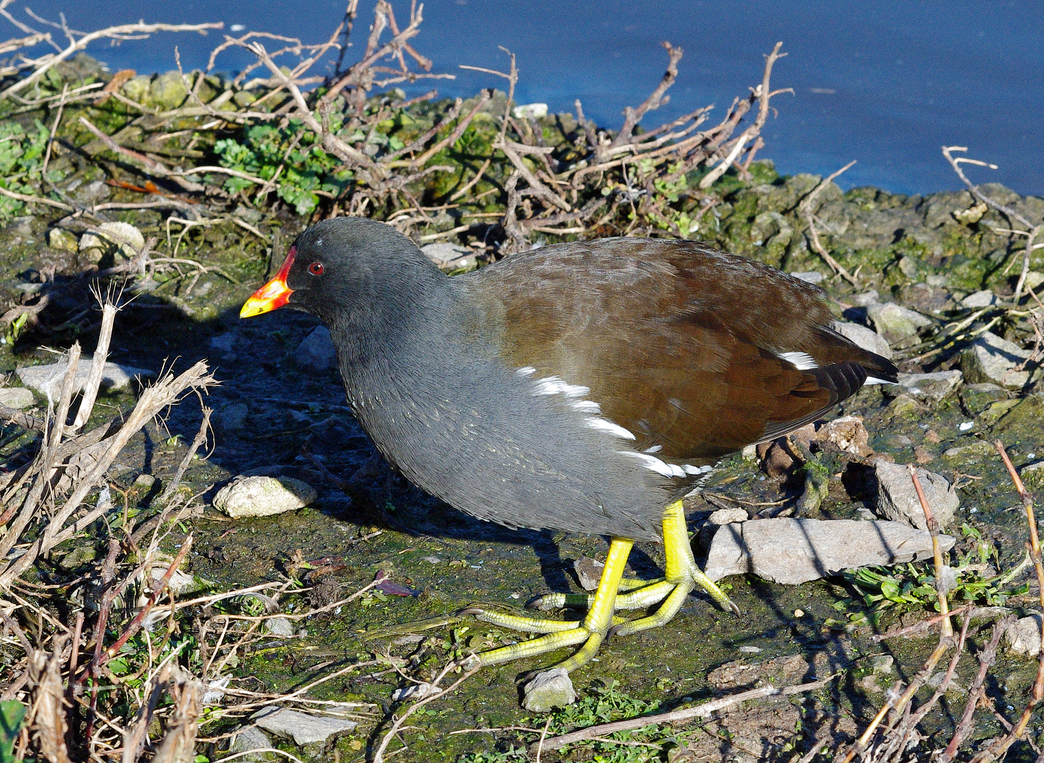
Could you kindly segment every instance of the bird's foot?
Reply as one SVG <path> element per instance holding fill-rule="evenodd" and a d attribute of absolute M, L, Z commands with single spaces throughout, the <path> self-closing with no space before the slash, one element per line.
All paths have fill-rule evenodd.
<path fill-rule="evenodd" d="M 681 586 L 687 586 L 686 593 L 697 586 L 704 589 L 718 605 L 736 615 L 740 614 L 739 609 L 714 581 L 710 580 L 693 560 L 690 565 L 683 562 L 683 574 L 666 578 L 659 578 L 647 581 L 624 580 L 614 602 L 614 611 L 646 609 L 665 601 Z M 594 599 L 594 594 L 575 594 L 549 593 L 530 601 L 526 606 L 543 611 L 549 611 L 562 608 L 589 609 Z M 669 616 L 661 622 L 667 622 Z"/>
<path fill-rule="evenodd" d="M 545 634 L 533 639 L 480 653 L 475 657 L 481 665 L 492 665 L 545 654 L 566 647 L 580 647 L 573 655 L 554 666 L 568 672 L 586 664 L 594 657 L 610 628 L 623 622 L 614 615 L 614 604 L 632 544 L 630 540 L 615 538 L 611 543 L 601 581 L 583 620 L 579 622 L 530 617 L 481 609 L 471 609 L 463 611 L 485 622 L 520 631 Z"/>

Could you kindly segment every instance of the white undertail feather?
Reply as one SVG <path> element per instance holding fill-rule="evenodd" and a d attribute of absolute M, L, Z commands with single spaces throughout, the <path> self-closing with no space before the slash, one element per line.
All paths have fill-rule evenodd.
<path fill-rule="evenodd" d="M 586 395 L 590 392 L 590 388 L 580 385 L 571 385 L 556 376 L 550 376 L 535 381 L 532 394 L 537 395 L 550 395 L 561 394 L 567 397 L 582 397 Z"/>
<path fill-rule="evenodd" d="M 618 425 L 613 422 L 603 418 L 595 417 L 586 417 L 587 427 L 595 429 L 603 430 L 623 439 L 632 440 L 636 439 L 635 435 L 624 427 Z"/>
<path fill-rule="evenodd" d="M 617 451 L 617 454 L 639 459 L 645 468 L 667 477 L 682 478 L 700 475 L 708 476 L 713 469 L 712 465 L 697 466 L 686 464 L 680 466 L 668 463 L 648 453 L 643 453 L 632 451 Z"/>
<path fill-rule="evenodd" d="M 780 353 L 776 356 L 785 361 L 793 366 L 798 370 L 810 370 L 818 368 L 820 366 L 815 359 L 807 353 L 798 351 Z"/>

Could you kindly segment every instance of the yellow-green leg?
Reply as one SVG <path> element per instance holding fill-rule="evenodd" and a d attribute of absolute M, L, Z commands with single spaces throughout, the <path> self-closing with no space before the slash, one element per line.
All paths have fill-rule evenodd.
<path fill-rule="evenodd" d="M 648 580 L 623 579 L 615 604 L 616 611 L 644 609 L 666 600 L 676 594 L 677 605 L 659 624 L 667 622 L 677 611 L 688 592 L 698 584 L 721 606 L 739 615 L 739 609 L 716 584 L 708 578 L 695 562 L 690 545 L 681 501 L 675 501 L 664 510 L 663 531 L 665 550 L 665 577 Z M 535 607 L 544 610 L 566 607 L 590 607 L 593 595 L 552 593 L 542 596 L 531 604 Z M 675 592 L 688 585 L 684 593 Z M 626 632 L 636 632 L 631 625 Z M 662 606 L 656 615 L 664 611 Z"/>
<path fill-rule="evenodd" d="M 728 597 L 696 564 L 689 541 L 682 503 L 679 499 L 664 510 L 663 533 L 665 552 L 665 574 L 663 578 L 643 583 L 622 577 L 633 542 L 616 537 L 612 540 L 599 584 L 593 595 L 572 595 L 552 594 L 541 598 L 540 605 L 587 605 L 588 612 L 582 621 L 563 621 L 482 610 L 466 610 L 480 620 L 513 630 L 546 634 L 532 640 L 484 652 L 477 656 L 482 665 L 492 665 L 538 655 L 569 646 L 582 645 L 579 650 L 556 667 L 568 672 L 590 661 L 608 634 L 627 635 L 664 625 L 676 615 L 691 590 L 698 584 L 721 606 L 739 616 L 739 609 Z M 652 615 L 628 621 L 614 616 L 614 611 L 647 608 L 659 603 L 659 607 Z"/>
<path fill-rule="evenodd" d="M 652 603 L 663 601 L 655 613 L 649 616 L 625 622 L 613 628 L 613 635 L 626 635 L 661 626 L 670 621 L 679 610 L 688 594 L 696 585 L 700 585 L 721 607 L 739 615 L 739 609 L 717 585 L 696 564 L 690 544 L 681 499 L 668 506 L 665 510 L 663 522 L 663 532 L 665 551 L 665 574 L 663 580 L 652 583 L 648 587 L 626 594 Z"/>
<path fill-rule="evenodd" d="M 570 671 L 588 662 L 594 656 L 613 622 L 614 603 L 633 542 L 626 539 L 614 538 L 611 543 L 600 581 L 588 611 L 582 622 L 565 622 L 483 611 L 473 612 L 478 619 L 504 627 L 533 632 L 545 632 L 544 636 L 517 644 L 507 646 L 481 653 L 478 657 L 482 665 L 492 665 L 538 655 L 569 646 L 584 644 L 576 653 L 556 667 Z"/>

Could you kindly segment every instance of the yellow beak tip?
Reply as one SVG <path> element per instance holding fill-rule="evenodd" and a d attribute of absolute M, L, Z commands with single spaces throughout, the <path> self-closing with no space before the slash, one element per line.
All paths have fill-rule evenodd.
<path fill-rule="evenodd" d="M 253 317 L 262 314 L 266 311 L 264 305 L 253 299 L 250 299 L 245 303 L 241 309 L 240 314 L 241 319 Z"/>

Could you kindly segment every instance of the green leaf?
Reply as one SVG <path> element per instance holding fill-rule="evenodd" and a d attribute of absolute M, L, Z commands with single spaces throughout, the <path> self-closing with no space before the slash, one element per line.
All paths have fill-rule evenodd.
<path fill-rule="evenodd" d="M 27 706 L 15 700 L 0 701 L 0 763 L 17 763 L 14 754 L 14 745 L 20 732 L 28 710 Z"/>

